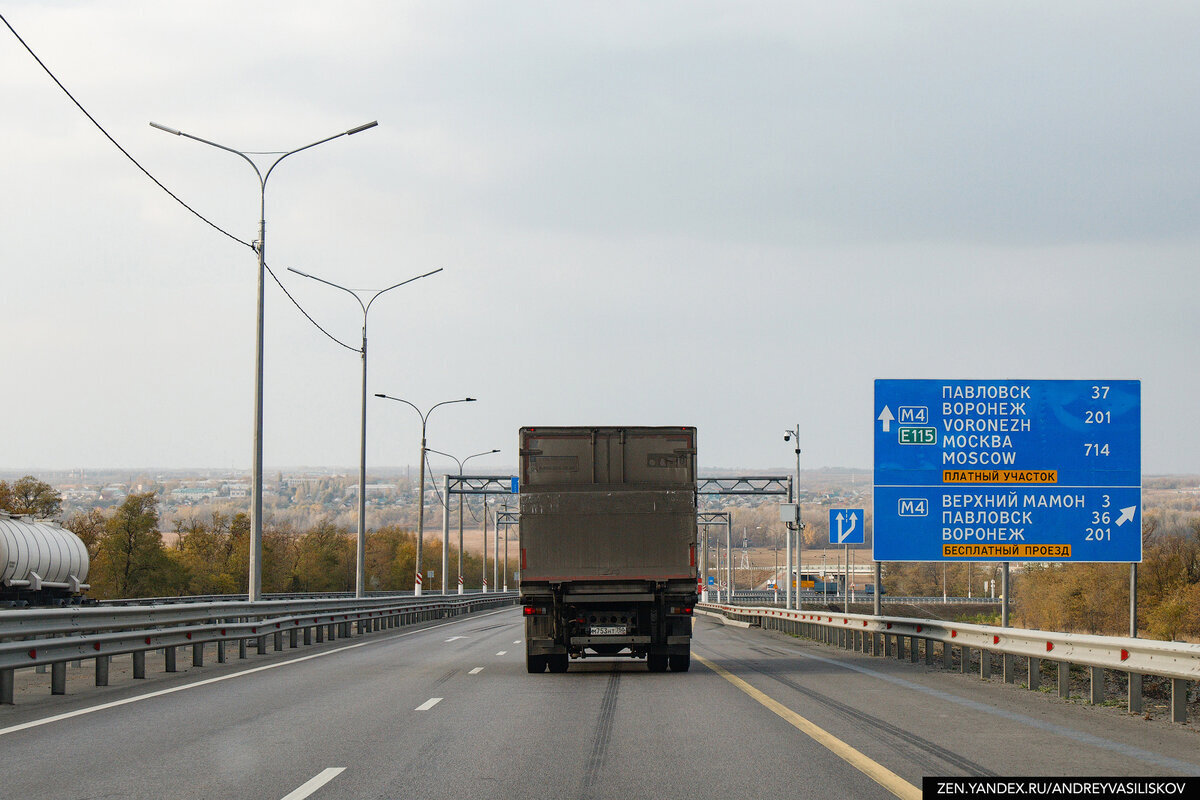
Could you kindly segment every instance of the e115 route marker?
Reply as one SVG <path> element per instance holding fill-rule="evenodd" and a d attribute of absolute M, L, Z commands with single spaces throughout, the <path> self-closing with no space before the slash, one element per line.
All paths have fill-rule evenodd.
<path fill-rule="evenodd" d="M 874 433 L 874 557 L 876 561 L 1036 561 L 1141 562 L 1141 488 L 1140 381 L 1133 380 L 897 380 L 875 380 Z"/>

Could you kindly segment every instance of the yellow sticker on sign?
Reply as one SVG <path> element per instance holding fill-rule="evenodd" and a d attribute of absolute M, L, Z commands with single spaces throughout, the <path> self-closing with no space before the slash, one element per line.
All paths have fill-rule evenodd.
<path fill-rule="evenodd" d="M 1071 557 L 1071 544 L 943 544 L 943 558 L 1006 558 L 1016 560 L 1064 559 Z"/>
<path fill-rule="evenodd" d="M 1058 470 L 1034 470 L 943 470 L 943 483 L 994 484 L 1056 484 L 1058 480 Z"/>

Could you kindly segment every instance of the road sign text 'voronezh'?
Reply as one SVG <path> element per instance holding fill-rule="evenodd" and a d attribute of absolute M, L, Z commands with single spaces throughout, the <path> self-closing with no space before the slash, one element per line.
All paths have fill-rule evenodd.
<path fill-rule="evenodd" d="M 1135 562 L 1141 561 L 1141 486 L 1140 381 L 1127 380 L 880 380 L 875 380 L 874 433 L 874 559 L 880 561 L 1036 561 Z"/>

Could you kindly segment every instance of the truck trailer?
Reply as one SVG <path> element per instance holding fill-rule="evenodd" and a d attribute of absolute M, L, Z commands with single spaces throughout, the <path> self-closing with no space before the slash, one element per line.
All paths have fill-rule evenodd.
<path fill-rule="evenodd" d="M 696 520 L 696 431 L 694 427 L 525 427 L 520 429 L 520 545 L 519 585 L 524 615 L 527 668 L 532 673 L 567 671 L 570 660 L 598 656 L 644 658 L 651 672 L 688 670 L 693 610 L 697 599 Z"/>

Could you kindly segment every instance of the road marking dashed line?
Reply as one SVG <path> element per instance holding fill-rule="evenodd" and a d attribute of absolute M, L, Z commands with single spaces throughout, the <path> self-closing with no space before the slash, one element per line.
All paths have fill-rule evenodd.
<path fill-rule="evenodd" d="M 431 709 L 444 699 L 440 697 L 434 697 L 419 706 L 414 710 L 419 711 L 426 711 Z"/>

